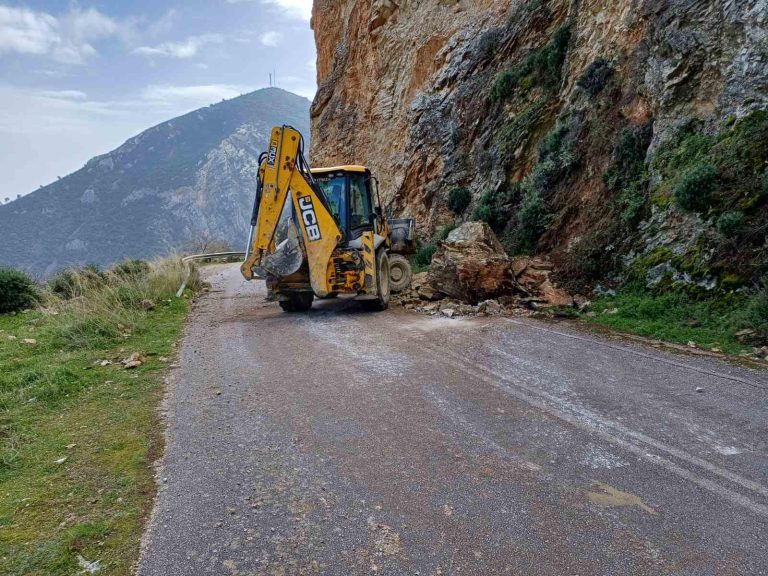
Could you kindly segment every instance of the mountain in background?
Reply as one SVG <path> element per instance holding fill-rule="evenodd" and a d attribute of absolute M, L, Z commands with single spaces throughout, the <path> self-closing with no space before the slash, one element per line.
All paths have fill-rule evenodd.
<path fill-rule="evenodd" d="M 149 129 L 107 154 L 93 158 L 82 169 L 15 201 L 0 207 L 0 266 L 14 266 L 41 278 L 67 266 L 91 263 L 106 265 L 125 258 L 149 258 L 176 248 L 200 245 L 206 240 L 221 240 L 240 250 L 246 243 L 258 169 L 257 156 L 266 149 L 270 130 L 275 125 L 290 124 L 309 138 L 309 100 L 277 88 L 267 88 L 189 113 Z"/>

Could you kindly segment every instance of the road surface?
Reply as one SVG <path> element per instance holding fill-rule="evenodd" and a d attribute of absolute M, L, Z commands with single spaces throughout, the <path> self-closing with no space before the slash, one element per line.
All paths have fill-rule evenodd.
<path fill-rule="evenodd" d="M 499 318 L 454 319 L 425 317 L 399 309 L 367 314 L 349 299 L 318 302 L 309 314 L 289 315 L 264 299 L 264 284 L 242 282 L 236 264 L 206 268 L 213 289 L 195 305 L 169 389 L 167 443 L 158 498 L 144 542 L 139 572 L 142 576 L 195 574 L 288 575 L 646 575 L 768 575 L 768 375 L 712 360 L 668 354 L 638 345 L 597 338 L 566 326 Z"/>

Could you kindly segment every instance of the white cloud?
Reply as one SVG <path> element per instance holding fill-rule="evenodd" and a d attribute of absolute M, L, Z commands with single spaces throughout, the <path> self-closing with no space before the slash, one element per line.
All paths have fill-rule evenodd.
<path fill-rule="evenodd" d="M 278 46 L 281 41 L 283 37 L 282 33 L 275 31 L 271 31 L 265 33 L 260 36 L 259 40 L 262 45 L 269 47 L 274 47 Z"/>
<path fill-rule="evenodd" d="M 173 8 L 168 10 L 165 14 L 155 21 L 150 24 L 147 29 L 148 34 L 153 37 L 157 37 L 170 31 L 173 27 L 174 22 L 178 15 L 178 10 Z"/>
<path fill-rule="evenodd" d="M 277 77 L 277 86 L 289 90 L 289 91 L 312 100 L 314 98 L 316 91 L 316 86 L 309 78 L 290 75 L 285 75 Z"/>
<path fill-rule="evenodd" d="M 59 100 L 67 100 L 82 101 L 87 100 L 88 97 L 86 93 L 78 90 L 42 90 L 37 92 L 37 95 L 42 98 L 47 98 Z"/>
<path fill-rule="evenodd" d="M 204 46 L 212 44 L 220 44 L 224 42 L 224 36 L 219 34 L 206 34 L 187 38 L 186 40 L 178 42 L 167 42 L 154 46 L 143 46 L 133 50 L 134 54 L 146 56 L 160 56 L 181 59 L 186 59 L 194 57 Z"/>
<path fill-rule="evenodd" d="M 261 4 L 274 6 L 292 17 L 301 19 L 308 22 L 311 19 L 312 5 L 313 0 L 258 0 Z M 254 1 L 252 0 L 226 0 L 227 3 L 234 4 Z"/>
<path fill-rule="evenodd" d="M 179 86 L 169 85 L 156 85 L 145 88 L 141 93 L 141 99 L 154 106 L 179 106 L 190 110 L 218 102 L 224 99 L 230 99 L 253 90 L 243 86 L 220 84 L 206 85 Z"/>
<path fill-rule="evenodd" d="M 13 52 L 24 54 L 46 54 L 58 39 L 58 21 L 50 15 L 21 8 L 15 8 L 0 6 L 0 54 Z"/>
<path fill-rule="evenodd" d="M 263 0 L 263 3 L 274 5 L 285 11 L 290 15 L 298 17 L 306 21 L 311 20 L 312 6 L 312 0 Z"/>
<path fill-rule="evenodd" d="M 47 13 L 23 8 L 0 6 L 0 56 L 11 53 L 47 56 L 61 63 L 70 64 L 80 64 L 97 53 L 93 43 L 110 37 L 118 37 L 127 38 L 131 33 L 133 22 L 119 22 L 92 8 L 84 10 L 75 5 L 68 12 L 57 18 Z"/>

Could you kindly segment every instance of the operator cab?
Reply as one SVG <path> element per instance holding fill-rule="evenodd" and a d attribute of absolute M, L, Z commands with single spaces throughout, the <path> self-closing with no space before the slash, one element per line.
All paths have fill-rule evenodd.
<path fill-rule="evenodd" d="M 373 179 L 369 170 L 362 166 L 341 166 L 330 168 L 317 168 L 311 169 L 311 173 L 327 200 L 330 211 L 336 220 L 346 242 L 350 242 L 359 238 L 365 230 L 371 230 L 377 210 L 374 201 L 374 194 L 372 188 Z"/>

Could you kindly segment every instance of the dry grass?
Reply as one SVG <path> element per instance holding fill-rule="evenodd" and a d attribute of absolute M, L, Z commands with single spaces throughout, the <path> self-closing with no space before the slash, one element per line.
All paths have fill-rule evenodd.
<path fill-rule="evenodd" d="M 177 255 L 148 262 L 140 261 L 126 261 L 104 272 L 89 268 L 67 270 L 52 281 L 43 297 L 43 304 L 47 310 L 61 315 L 60 320 L 51 326 L 52 345 L 73 349 L 102 347 L 110 342 L 115 342 L 132 334 L 142 322 L 148 311 L 155 308 L 160 302 L 169 300 L 187 276 L 187 267 Z M 201 285 L 197 269 L 193 267 L 187 287 L 192 292 L 198 291 Z"/>

